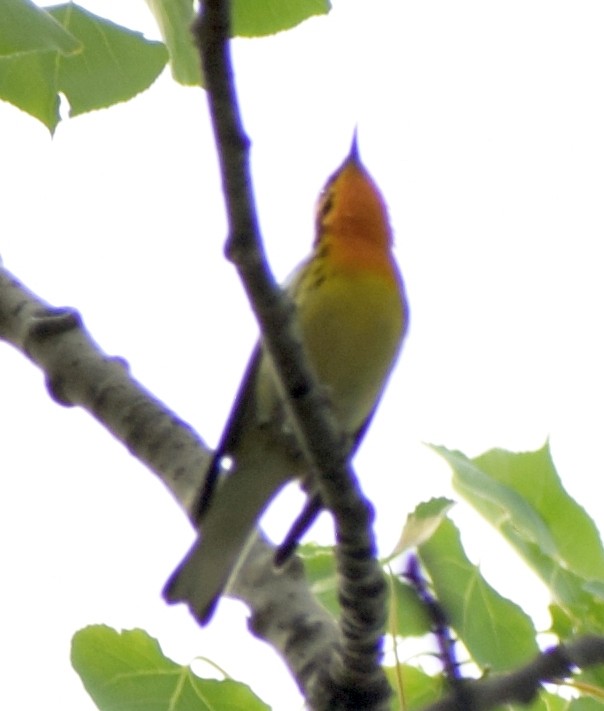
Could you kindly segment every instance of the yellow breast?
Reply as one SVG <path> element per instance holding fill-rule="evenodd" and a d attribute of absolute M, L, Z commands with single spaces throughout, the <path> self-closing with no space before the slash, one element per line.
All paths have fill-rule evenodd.
<path fill-rule="evenodd" d="M 297 295 L 298 313 L 303 339 L 309 358 L 321 382 L 327 387 L 342 428 L 351 435 L 358 431 L 375 406 L 400 350 L 405 326 L 405 304 L 394 264 L 390 275 L 368 269 L 348 269 L 337 263 L 330 262 L 322 266 L 326 278 L 313 281 L 310 274 L 308 289 L 300 288 Z"/>
<path fill-rule="evenodd" d="M 321 383 L 327 388 L 341 426 L 346 433 L 354 436 L 361 428 L 376 406 L 401 347 L 408 320 L 403 282 L 392 254 L 392 235 L 385 204 L 378 188 L 360 161 L 354 142 L 350 155 L 328 181 L 320 197 L 317 209 L 317 231 L 312 255 L 297 271 L 288 288 L 296 304 L 303 342 L 312 365 Z M 259 418 L 266 419 L 273 417 L 278 400 L 269 363 L 265 357 L 258 382 Z"/>

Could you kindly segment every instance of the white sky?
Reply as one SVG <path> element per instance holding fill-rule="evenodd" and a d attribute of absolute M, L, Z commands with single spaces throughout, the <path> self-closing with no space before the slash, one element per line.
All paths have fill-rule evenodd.
<path fill-rule="evenodd" d="M 418 2 L 336 0 L 334 12 L 274 38 L 235 42 L 236 69 L 246 126 L 253 141 L 253 166 L 261 220 L 272 265 L 284 277 L 310 247 L 315 196 L 348 151 L 353 126 L 358 123 L 362 156 L 387 198 L 412 310 L 412 325 L 403 357 L 356 464 L 366 490 L 378 508 L 377 530 L 382 553 L 392 549 L 406 515 L 422 498 L 449 493 L 449 471 L 421 442 L 441 443 L 473 455 L 494 446 L 534 450 L 550 437 L 556 462 L 567 487 L 599 522 L 602 518 L 600 439 L 603 407 L 602 260 L 604 165 L 604 10 L 600 2 L 426 0 Z M 150 90 L 130 103 L 64 122 L 52 142 L 43 126 L 7 104 L 0 104 L 1 255 L 6 266 L 49 303 L 76 306 L 104 351 L 128 359 L 134 375 L 213 444 L 218 436 L 257 331 L 233 270 L 222 258 L 224 217 L 205 102 L 202 91 L 177 87 L 166 74 Z M 211 626 L 199 632 L 183 608 L 166 608 L 158 593 L 193 537 L 184 517 L 157 481 L 83 412 L 59 408 L 46 395 L 40 373 L 18 353 L 0 345 L 1 527 L 4 574 L 0 666 L 5 670 L 3 696 L 14 711 L 54 705 L 86 711 L 94 708 L 69 665 L 69 642 L 74 630 L 91 623 L 144 628 L 158 637 L 166 652 L 182 663 L 204 654 L 247 682 L 278 711 L 295 707 L 295 696 L 272 651 L 246 636 L 244 608 L 224 602 Z M 492 580 L 546 623 L 542 591 L 521 566 L 502 569 L 503 548 L 462 504 L 456 512 L 472 553 Z M 145 5 L 134 0 L 85 0 L 88 9 L 156 36 Z M 281 531 L 292 502 L 270 516 L 271 531 Z M 329 542 L 329 525 L 325 520 L 314 535 Z"/>

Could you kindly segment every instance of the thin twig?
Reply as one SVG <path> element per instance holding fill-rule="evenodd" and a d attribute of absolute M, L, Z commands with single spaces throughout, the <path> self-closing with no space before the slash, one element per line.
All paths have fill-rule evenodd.
<path fill-rule="evenodd" d="M 380 664 L 382 656 L 382 637 L 385 621 L 386 586 L 376 558 L 376 547 L 371 526 L 373 512 L 362 496 L 346 455 L 346 444 L 330 407 L 305 358 L 290 300 L 284 297 L 266 263 L 255 208 L 249 165 L 249 141 L 243 129 L 238 107 L 229 46 L 229 27 L 230 7 L 228 0 L 205 0 L 193 30 L 199 47 L 220 161 L 229 225 L 226 253 L 236 265 L 261 328 L 264 345 L 272 359 L 280 379 L 280 386 L 302 449 L 312 471 L 318 473 L 317 482 L 324 503 L 335 517 L 338 571 L 341 579 L 340 592 L 342 611 L 340 623 L 341 648 L 334 648 L 332 660 L 316 685 L 308 690 L 307 697 L 314 709 L 378 709 L 387 708 L 390 690 Z"/>
<path fill-rule="evenodd" d="M 456 655 L 455 644 L 446 612 L 442 606 L 429 590 L 426 579 L 422 575 L 417 555 L 410 555 L 403 576 L 407 578 L 415 590 L 426 611 L 428 618 L 431 622 L 432 630 L 437 643 L 445 677 L 454 688 L 462 679 Z"/>
<path fill-rule="evenodd" d="M 587 635 L 576 640 L 545 651 L 528 664 L 508 674 L 494 675 L 475 681 L 465 681 L 462 694 L 455 692 L 424 709 L 424 711 L 488 711 L 510 703 L 530 704 L 542 688 L 543 683 L 557 681 L 569 677 L 577 669 L 583 669 L 604 663 L 604 636 Z"/>

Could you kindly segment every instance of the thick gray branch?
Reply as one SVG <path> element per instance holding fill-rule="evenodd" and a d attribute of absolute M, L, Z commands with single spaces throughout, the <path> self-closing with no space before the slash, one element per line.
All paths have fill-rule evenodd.
<path fill-rule="evenodd" d="M 210 453 L 197 434 L 131 376 L 126 360 L 105 355 L 84 328 L 79 314 L 73 309 L 52 307 L 28 290 L 9 272 L 0 267 L 0 338 L 14 346 L 43 370 L 49 394 L 62 406 L 82 406 L 134 455 L 160 477 L 176 498 L 186 507 L 197 490 Z"/>
<path fill-rule="evenodd" d="M 12 345 L 42 369 L 51 396 L 60 404 L 67 406 L 79 405 L 91 414 L 164 482 L 184 508 L 188 509 L 195 497 L 210 454 L 195 432 L 133 379 L 124 360 L 104 354 L 85 329 L 78 313 L 72 309 L 51 307 L 27 289 L 11 274 L 0 266 L 0 339 Z M 249 552 L 232 593 L 250 605 L 255 633 L 270 642 L 286 662 L 301 689 L 306 688 L 313 669 L 322 668 L 326 657 L 325 650 L 331 650 L 337 638 L 335 623 L 310 593 L 298 562 L 293 563 L 284 570 L 276 573 L 273 564 L 274 548 L 259 540 Z"/>
<path fill-rule="evenodd" d="M 248 557 L 254 559 L 255 565 L 244 564 L 230 586 L 229 595 L 241 599 L 250 606 L 252 613 L 249 626 L 252 633 L 268 642 L 279 650 L 288 650 L 287 662 L 304 695 L 314 695 L 314 687 L 319 677 L 317 671 L 329 663 L 338 634 L 336 623 L 332 615 L 317 603 L 308 586 L 303 584 L 304 574 L 301 562 L 296 556 L 290 560 L 282 574 L 276 572 L 273 563 L 275 549 L 259 536 L 248 552 Z"/>

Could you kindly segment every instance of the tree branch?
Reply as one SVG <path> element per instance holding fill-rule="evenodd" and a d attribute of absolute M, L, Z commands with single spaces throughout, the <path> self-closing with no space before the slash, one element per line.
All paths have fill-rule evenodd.
<path fill-rule="evenodd" d="M 587 635 L 572 642 L 555 647 L 542 653 L 531 662 L 523 667 L 507 674 L 489 676 L 479 680 L 460 682 L 454 692 L 447 697 L 427 707 L 423 711 L 486 711 L 511 703 L 530 704 L 541 690 L 543 683 L 556 681 L 570 676 L 577 668 L 582 669 L 604 663 L 604 636 Z"/>
<path fill-rule="evenodd" d="M 43 370 L 50 395 L 61 406 L 82 406 L 134 455 L 160 477 L 178 501 L 187 509 L 192 503 L 209 459 L 209 452 L 197 434 L 131 376 L 126 360 L 105 355 L 85 329 L 80 316 L 74 309 L 52 307 L 31 292 L 6 270 L 0 266 L 0 338 L 14 346 Z"/>
<path fill-rule="evenodd" d="M 259 536 L 250 548 L 238 575 L 234 579 L 229 592 L 230 596 L 240 599 L 248 604 L 252 613 L 249 622 L 250 632 L 268 642 L 286 658 L 288 665 L 302 692 L 307 694 L 317 680 L 316 669 L 329 663 L 338 635 L 338 630 L 333 616 L 317 602 L 308 585 L 300 584 L 305 580 L 303 567 L 299 558 L 293 557 L 285 567 L 277 571 L 273 565 L 274 547 Z"/>
<path fill-rule="evenodd" d="M 125 360 L 105 355 L 85 329 L 78 313 L 74 309 L 52 307 L 24 287 L 0 262 L 0 339 L 12 345 L 42 369 L 51 397 L 62 406 L 80 406 L 86 410 L 147 467 L 157 474 L 184 508 L 189 511 L 195 500 L 210 453 L 195 432 L 131 377 Z M 300 688 L 307 688 L 312 669 L 322 666 L 338 638 L 335 622 L 310 592 L 298 560 L 276 572 L 273 563 L 274 547 L 259 539 L 251 548 L 231 594 L 250 604 L 254 632 L 274 646 L 288 665 Z"/>
<path fill-rule="evenodd" d="M 72 309 L 51 307 L 25 288 L 14 276 L 0 266 L 0 337 L 23 353 L 43 370 L 51 396 L 61 405 L 79 405 L 89 412 L 136 456 L 161 478 L 183 506 L 194 498 L 209 454 L 201 440 L 188 425 L 178 418 L 130 376 L 125 361 L 105 355 L 84 329 L 79 315 Z M 334 648 L 339 638 L 332 618 L 315 600 L 304 581 L 299 561 L 294 560 L 282 571 L 276 573 L 272 564 L 274 549 L 260 538 L 252 547 L 231 591 L 232 595 L 249 603 L 252 609 L 251 630 L 270 643 L 281 653 L 301 688 L 314 699 L 325 690 L 316 672 L 317 667 L 333 665 Z M 529 703 L 538 693 L 543 683 L 568 677 L 576 670 L 604 663 L 604 637 L 590 635 L 544 652 L 529 664 L 508 674 L 461 682 L 455 692 L 428 707 L 423 711 L 488 711 L 506 703 Z M 371 703 L 357 707 L 372 708 Z"/>
<path fill-rule="evenodd" d="M 311 468 L 317 475 L 317 482 L 324 504 L 334 514 L 342 612 L 340 621 L 341 645 L 334 646 L 329 664 L 317 670 L 317 682 L 307 688 L 307 698 L 314 709 L 379 709 L 388 707 L 390 689 L 380 665 L 382 654 L 382 633 L 385 625 L 386 589 L 382 573 L 376 559 L 376 548 L 371 525 L 373 513 L 361 494 L 356 478 L 348 461 L 346 444 L 333 413 L 305 358 L 291 302 L 279 289 L 265 259 L 255 207 L 249 167 L 249 141 L 243 129 L 238 106 L 229 47 L 230 7 L 228 0 L 205 0 L 194 28 L 200 52 L 219 157 L 229 225 L 226 253 L 236 265 L 261 328 L 264 346 L 272 359 L 280 379 L 280 386 L 301 447 Z"/>

